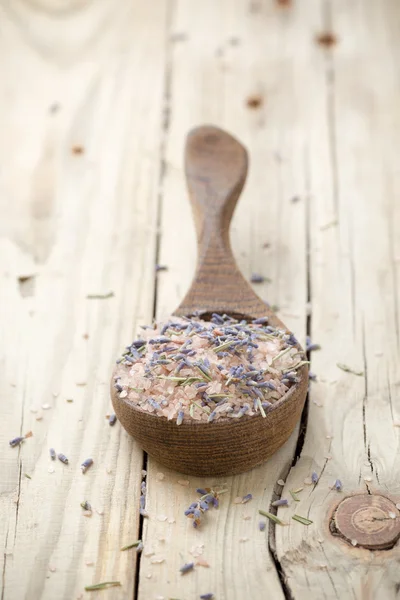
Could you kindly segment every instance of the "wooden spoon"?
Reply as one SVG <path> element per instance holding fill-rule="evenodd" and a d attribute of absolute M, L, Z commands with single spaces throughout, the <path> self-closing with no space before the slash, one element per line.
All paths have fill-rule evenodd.
<path fill-rule="evenodd" d="M 214 126 L 202 126 L 191 131 L 187 138 L 185 153 L 185 166 L 189 192 L 194 214 L 198 244 L 198 263 L 195 277 L 188 293 L 174 314 L 180 316 L 201 312 L 204 319 L 210 312 L 225 313 L 250 319 L 268 316 L 271 326 L 287 329 L 270 308 L 253 291 L 238 269 L 232 254 L 229 237 L 229 227 L 235 206 L 246 179 L 248 159 L 246 149 L 231 135 Z M 201 476 L 225 476 L 246 471 L 262 463 L 288 439 L 301 415 L 308 388 L 308 369 L 304 365 L 298 372 L 300 381 L 289 389 L 286 395 L 269 408 L 264 419 L 260 414 L 236 419 L 221 417 L 212 423 L 185 418 L 181 425 L 144 411 L 121 397 L 111 382 L 112 401 L 119 421 L 148 454 L 164 466 L 186 474 Z M 119 375 L 124 367 L 116 366 L 113 376 Z"/>

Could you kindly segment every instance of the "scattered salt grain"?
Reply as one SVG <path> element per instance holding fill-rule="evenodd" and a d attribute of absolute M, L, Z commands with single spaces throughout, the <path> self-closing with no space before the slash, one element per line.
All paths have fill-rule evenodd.
<path fill-rule="evenodd" d="M 164 557 L 154 557 L 149 561 L 153 564 L 160 564 L 166 561 Z"/>
<path fill-rule="evenodd" d="M 151 579 L 152 575 L 152 573 L 147 573 L 146 576 L 146 578 Z"/>
<path fill-rule="evenodd" d="M 165 477 L 164 473 L 160 472 L 159 471 L 156 475 L 156 479 L 159 481 L 161 481 L 165 479 Z"/>
<path fill-rule="evenodd" d="M 389 512 L 388 514 L 391 519 L 396 519 L 396 514 L 393 512 Z"/>
<path fill-rule="evenodd" d="M 154 555 L 155 553 L 155 551 L 151 548 L 147 548 L 149 549 L 146 549 L 143 553 L 145 557 L 150 557 Z"/>
<path fill-rule="evenodd" d="M 279 479 L 277 482 L 278 485 L 283 486 L 285 485 L 285 481 L 283 479 Z"/>
<path fill-rule="evenodd" d="M 30 410 L 31 413 L 37 413 L 38 411 L 39 410 L 35 407 L 31 407 Z"/>
<path fill-rule="evenodd" d="M 86 561 L 85 564 L 87 566 L 93 566 L 94 564 L 94 562 L 92 561 Z"/>
<path fill-rule="evenodd" d="M 364 481 L 367 482 L 372 482 L 372 477 L 368 476 L 369 477 L 364 477 Z"/>
<path fill-rule="evenodd" d="M 52 474 L 52 473 L 56 472 L 55 471 L 54 467 L 49 467 L 48 470 L 48 472 Z"/>
<path fill-rule="evenodd" d="M 179 480 L 176 482 L 180 485 L 184 486 L 188 486 L 190 482 L 188 481 L 190 480 Z"/>
<path fill-rule="evenodd" d="M 98 515 L 103 516 L 104 514 L 104 510 L 100 509 L 96 509 L 97 514 L 100 514 Z"/>
<path fill-rule="evenodd" d="M 312 482 L 312 477 L 306 477 L 304 480 L 304 484 L 307 485 L 312 485 L 313 481 Z"/>
<path fill-rule="evenodd" d="M 56 567 L 52 566 L 49 566 L 49 571 L 52 572 L 56 572 Z"/>
<path fill-rule="evenodd" d="M 243 538 L 239 538 L 239 542 L 242 543 L 246 542 L 250 539 L 247 537 L 241 537 Z"/>
<path fill-rule="evenodd" d="M 82 513 L 84 515 L 82 516 L 88 517 L 92 517 L 92 511 L 87 510 Z"/>
<path fill-rule="evenodd" d="M 42 404 L 42 406 L 41 406 L 43 410 L 48 410 L 52 408 L 51 405 L 47 404 Z"/>
<path fill-rule="evenodd" d="M 210 566 L 208 562 L 203 558 L 202 557 L 198 557 L 196 561 L 196 565 L 199 566 L 206 567 L 204 568 L 209 568 Z"/>
<path fill-rule="evenodd" d="M 166 521 L 168 517 L 165 515 L 158 515 L 157 518 L 157 520 L 161 522 L 165 522 Z"/>
<path fill-rule="evenodd" d="M 119 397 L 122 399 L 127 397 L 128 395 L 128 394 L 127 390 L 124 390 L 120 392 Z"/>
<path fill-rule="evenodd" d="M 252 516 L 251 518 L 251 515 L 244 515 L 242 516 L 243 520 L 251 520 Z"/>
<path fill-rule="evenodd" d="M 351 542 L 351 543 L 353 546 L 357 546 L 358 543 L 356 539 L 352 539 Z"/>
<path fill-rule="evenodd" d="M 169 524 L 174 524 L 176 522 L 174 518 L 169 518 L 168 521 Z"/>
<path fill-rule="evenodd" d="M 400 503 L 397 503 L 396 506 L 397 509 L 400 510 Z"/>
<path fill-rule="evenodd" d="M 239 496 L 237 497 L 233 500 L 234 505 L 235 504 L 242 504 L 243 497 Z"/>

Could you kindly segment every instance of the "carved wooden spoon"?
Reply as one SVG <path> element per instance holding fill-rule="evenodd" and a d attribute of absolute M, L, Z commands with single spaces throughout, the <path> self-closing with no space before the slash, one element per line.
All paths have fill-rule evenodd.
<path fill-rule="evenodd" d="M 205 319 L 207 314 L 213 312 L 252 319 L 268 316 L 270 325 L 283 329 L 287 329 L 270 308 L 253 291 L 238 269 L 232 254 L 229 237 L 229 227 L 235 206 L 246 179 L 248 159 L 246 149 L 231 135 L 214 126 L 202 126 L 191 131 L 187 138 L 185 153 L 185 166 L 189 192 L 194 214 L 198 244 L 198 265 L 191 288 L 174 314 L 178 316 L 190 315 L 199 310 Z M 246 471 L 262 463 L 288 439 L 301 415 L 308 387 L 308 369 L 305 365 L 298 370 L 299 382 L 292 386 L 284 396 L 269 408 L 265 418 L 259 414 L 239 419 L 221 418 L 212 423 L 187 419 L 178 427 L 174 421 L 144 411 L 120 396 L 111 381 L 112 401 L 119 421 L 149 455 L 165 466 L 180 472 L 200 476 L 224 476 Z M 113 376 L 118 374 L 120 367 L 116 367 Z"/>

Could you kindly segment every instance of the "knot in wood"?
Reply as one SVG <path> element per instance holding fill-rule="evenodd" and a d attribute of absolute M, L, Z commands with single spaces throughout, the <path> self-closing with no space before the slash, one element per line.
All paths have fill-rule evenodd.
<path fill-rule="evenodd" d="M 344 499 L 338 506 L 333 516 L 334 524 L 337 533 L 344 537 L 346 541 L 356 546 L 372 550 L 380 550 L 392 548 L 400 536 L 400 513 L 393 502 L 384 496 L 373 494 L 359 494 Z"/>

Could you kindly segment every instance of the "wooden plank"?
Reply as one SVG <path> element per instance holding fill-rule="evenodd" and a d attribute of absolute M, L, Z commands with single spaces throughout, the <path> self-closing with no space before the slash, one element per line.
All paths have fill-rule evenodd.
<path fill-rule="evenodd" d="M 285 514 L 299 513 L 315 522 L 308 527 L 292 522 L 289 528 L 277 528 L 277 553 L 292 597 L 297 599 L 314 598 L 395 598 L 398 594 L 398 576 L 395 566 L 399 558 L 399 549 L 371 552 L 332 537 L 329 530 L 330 513 L 344 497 L 354 493 L 381 494 L 397 503 L 399 499 L 398 429 L 393 426 L 399 419 L 399 271 L 400 207 L 398 199 L 400 183 L 394 149 L 399 142 L 400 122 L 398 114 L 399 84 L 395 75 L 399 54 L 397 45 L 398 5 L 387 0 L 355 3 L 332 2 L 325 6 L 324 25 L 337 35 L 338 42 L 329 53 L 318 47 L 314 48 L 316 69 L 326 72 L 326 88 L 313 89 L 310 99 L 313 110 L 309 140 L 311 199 L 310 204 L 312 333 L 314 339 L 322 345 L 322 350 L 312 355 L 312 369 L 319 377 L 319 383 L 313 384 L 307 433 L 301 458 L 289 475 L 284 493 L 288 496 L 288 489 L 304 486 L 300 503 L 293 504 Z M 341 371 L 335 363 L 344 363 L 366 374 L 362 377 Z M 320 476 L 319 485 L 308 487 L 303 483 L 314 469 Z M 344 483 L 342 494 L 330 488 L 337 477 Z M 375 517 L 365 514 L 365 519 L 371 523 Z M 357 523 L 356 515 L 348 516 Z"/>
<path fill-rule="evenodd" d="M 252 272 L 260 272 L 273 280 L 256 288 L 262 297 L 280 306 L 282 318 L 303 339 L 305 334 L 307 290 L 306 259 L 305 196 L 307 188 L 304 153 L 307 130 L 300 125 L 303 112 L 309 110 L 303 89 L 305 77 L 312 78 L 307 65 L 308 51 L 302 47 L 292 65 L 292 42 L 299 44 L 304 34 L 301 29 L 313 16 L 312 11 L 298 12 L 294 21 L 277 6 L 266 2 L 257 13 L 244 1 L 218 3 L 208 0 L 201 3 L 186 0 L 177 3 L 171 26 L 170 61 L 170 118 L 166 147 L 166 171 L 162 189 L 161 244 L 159 262 L 170 268 L 158 276 L 157 311 L 158 317 L 165 317 L 178 305 L 189 285 L 195 266 L 195 237 L 183 173 L 183 146 L 186 133 L 193 126 L 210 123 L 226 128 L 246 144 L 250 154 L 250 175 L 233 222 L 232 245 L 242 271 L 249 279 Z M 260 533 L 258 508 L 268 510 L 277 480 L 286 476 L 294 455 L 298 432 L 265 466 L 237 477 L 215 480 L 190 478 L 170 472 L 149 460 L 147 507 L 150 517 L 144 524 L 145 549 L 140 566 L 139 598 L 193 598 L 212 591 L 216 598 L 264 598 L 266 589 L 271 597 L 279 599 L 284 596 L 269 545 L 269 532 Z M 222 486 L 229 491 L 221 497 L 220 509 L 208 515 L 203 527 L 195 531 L 183 512 L 196 497 L 195 488 L 209 485 Z M 194 572 L 181 577 L 179 568 L 200 553 L 211 567 L 196 566 Z M 233 500 L 248 493 L 254 494 L 254 500 L 246 505 L 234 505 Z M 249 97 L 262 95 L 260 106 L 252 109 L 247 103 Z M 179 484 L 178 480 L 189 481 L 187 486 Z M 290 201 L 295 196 L 299 196 L 299 202 Z"/>
<path fill-rule="evenodd" d="M 2 451 L 2 476 L 0 484 L 0 524 L 2 599 L 26 597 L 48 599 L 81 597 L 85 585 L 106 580 L 121 580 L 122 587 L 107 591 L 107 598 L 133 597 L 135 577 L 135 552 L 120 553 L 121 546 L 137 538 L 142 452 L 118 424 L 110 429 L 104 415 L 110 411 L 109 380 L 112 364 L 138 322 L 148 321 L 152 317 L 155 261 L 160 128 L 163 87 L 166 1 L 159 2 L 156 13 L 151 4 L 136 1 L 128 3 L 103 2 L 66 9 L 61 17 L 47 5 L 39 12 L 34 5 L 2 5 L 0 46 L 2 82 L 0 98 L 1 227 L 0 244 L 1 268 L 1 395 L 4 400 L 0 431 Z M 7 448 L 9 439 L 32 430 L 33 436 L 19 449 Z M 69 457 L 69 465 L 49 461 L 49 446 Z M 91 455 L 95 465 L 83 476 L 78 465 Z M 93 517 L 84 518 L 80 504 L 85 499 L 93 505 Z M 88 299 L 87 294 L 106 294 L 112 290 L 115 296 L 105 299 Z"/>

